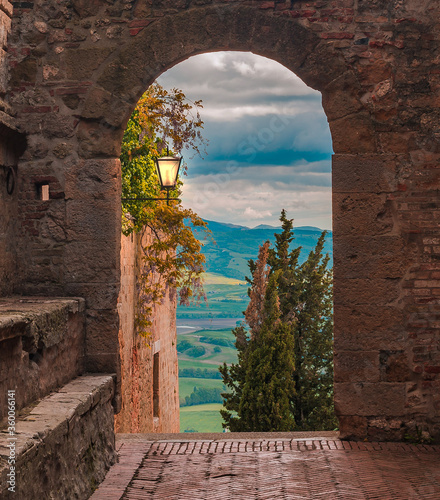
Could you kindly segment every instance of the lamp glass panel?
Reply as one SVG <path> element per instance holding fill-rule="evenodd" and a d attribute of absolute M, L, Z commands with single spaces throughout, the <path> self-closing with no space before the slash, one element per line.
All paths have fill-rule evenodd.
<path fill-rule="evenodd" d="M 171 188 L 176 185 L 178 172 L 181 160 L 181 158 L 173 157 L 163 157 L 157 159 L 157 166 L 159 178 L 161 182 L 162 187 L 168 188 L 167 187 Z"/>

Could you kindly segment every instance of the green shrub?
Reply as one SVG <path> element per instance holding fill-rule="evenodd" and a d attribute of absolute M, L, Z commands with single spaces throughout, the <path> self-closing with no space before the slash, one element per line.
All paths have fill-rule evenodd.
<path fill-rule="evenodd" d="M 205 348 L 202 346 L 194 346 L 190 348 L 185 350 L 186 355 L 195 358 L 203 356 L 206 352 Z"/>
<path fill-rule="evenodd" d="M 192 345 L 188 340 L 184 339 L 180 340 L 180 338 L 177 342 L 177 352 L 181 353 L 188 349 L 192 347 Z"/>
<path fill-rule="evenodd" d="M 233 340 L 226 339 L 222 338 L 215 338 L 205 337 L 205 336 L 198 339 L 203 343 L 208 343 L 213 345 L 217 345 L 222 346 L 235 348 L 235 344 Z"/>

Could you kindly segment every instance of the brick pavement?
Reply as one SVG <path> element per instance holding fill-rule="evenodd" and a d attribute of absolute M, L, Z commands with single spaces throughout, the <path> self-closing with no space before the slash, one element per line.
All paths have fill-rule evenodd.
<path fill-rule="evenodd" d="M 397 443 L 369 443 L 343 442 L 337 439 L 275 439 L 226 439 L 185 441 L 181 439 L 176 441 L 127 440 L 119 442 L 119 462 L 111 468 L 104 481 L 92 496 L 91 500 L 129 500 L 152 499 L 163 500 L 242 499 L 275 500 L 279 499 L 292 500 L 314 499 L 333 500 L 440 500 L 440 446 L 416 445 Z"/>

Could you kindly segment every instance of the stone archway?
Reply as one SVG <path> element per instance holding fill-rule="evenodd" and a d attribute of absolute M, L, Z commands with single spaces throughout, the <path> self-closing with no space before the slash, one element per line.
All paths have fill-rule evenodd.
<path fill-rule="evenodd" d="M 45 2 L 17 4 L 11 42 L 11 100 L 29 143 L 19 165 L 20 229 L 17 248 L 19 268 L 16 290 L 21 292 L 84 296 L 87 301 L 86 365 L 89 371 L 118 371 L 118 317 L 116 306 L 119 283 L 120 183 L 118 153 L 125 124 L 143 90 L 163 71 L 192 55 L 217 50 L 251 51 L 278 61 L 320 92 L 334 142 L 333 187 L 335 291 L 335 361 L 336 403 L 342 435 L 363 438 L 399 438 L 417 423 L 438 437 L 440 401 L 437 396 L 440 370 L 439 334 L 436 328 L 438 256 L 437 190 L 440 177 L 435 167 L 440 151 L 438 132 L 440 118 L 434 110 L 440 87 L 434 59 L 430 55 L 439 44 L 432 20 L 436 17 L 419 7 L 398 7 L 392 12 L 381 6 L 354 5 L 350 0 L 335 0 L 330 9 L 324 2 L 309 9 L 303 2 L 182 2 L 114 3 L 73 1 L 69 7 Z M 49 183 L 52 195 L 50 203 L 39 201 L 36 187 L 43 182 Z"/>

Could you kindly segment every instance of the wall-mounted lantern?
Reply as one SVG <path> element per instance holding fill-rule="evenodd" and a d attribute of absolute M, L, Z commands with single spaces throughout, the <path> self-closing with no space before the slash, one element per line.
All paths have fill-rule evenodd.
<path fill-rule="evenodd" d="M 158 175 L 160 181 L 161 189 L 165 189 L 167 192 L 167 204 L 169 200 L 169 191 L 176 187 L 178 175 L 180 168 L 182 157 L 164 156 L 166 157 L 156 158 L 155 162 Z"/>
<path fill-rule="evenodd" d="M 169 198 L 169 192 L 176 187 L 180 166 L 182 161 L 182 157 L 174 156 L 167 156 L 155 159 L 156 168 L 160 183 L 161 190 L 167 190 L 167 198 L 146 198 L 142 197 L 136 198 L 123 198 L 122 201 L 134 202 L 137 201 L 157 201 L 166 200 L 168 205 L 170 200 L 180 200 L 177 198 Z"/>

